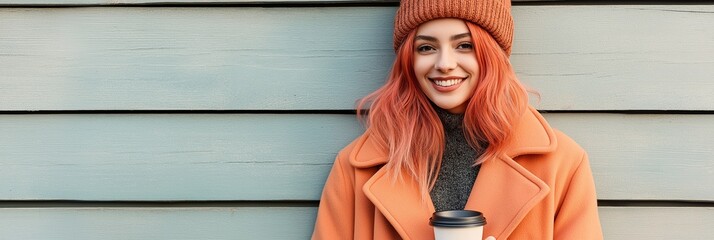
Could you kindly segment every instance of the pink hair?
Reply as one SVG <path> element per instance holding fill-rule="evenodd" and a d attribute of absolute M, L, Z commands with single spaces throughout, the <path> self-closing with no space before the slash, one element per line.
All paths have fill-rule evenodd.
<path fill-rule="evenodd" d="M 365 116 L 364 106 L 371 104 L 367 119 L 367 131 L 373 139 L 387 151 L 389 160 L 385 166 L 395 181 L 402 178 L 402 170 L 406 172 L 417 180 L 423 197 L 428 195 L 436 180 L 441 162 L 444 146 L 444 131 L 441 123 L 429 100 L 421 90 L 414 74 L 413 64 L 414 60 L 414 40 L 417 30 L 412 30 L 397 51 L 397 55 L 385 85 L 359 101 L 357 108 L 358 116 Z M 517 79 L 506 54 L 486 31 L 471 22 L 465 21 L 473 39 L 477 62 L 480 68 L 477 85 L 464 114 L 464 133 L 469 144 L 483 154 L 474 161 L 474 166 L 497 157 L 505 152 L 505 146 L 516 122 L 529 104 L 526 89 Z"/>

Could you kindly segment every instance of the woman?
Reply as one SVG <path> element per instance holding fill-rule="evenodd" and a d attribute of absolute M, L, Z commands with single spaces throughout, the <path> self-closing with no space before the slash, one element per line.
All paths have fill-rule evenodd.
<path fill-rule="evenodd" d="M 358 109 L 370 104 L 366 132 L 340 152 L 325 185 L 320 203 L 313 239 L 434 239 L 433 230 L 427 223 L 433 211 L 464 209 L 481 211 L 488 220 L 483 235 L 498 239 L 602 239 L 593 180 L 586 153 L 575 142 L 559 131 L 552 129 L 538 112 L 528 105 L 527 92 L 517 79 L 508 59 L 511 47 L 513 26 L 509 0 L 402 0 L 395 18 L 394 45 L 397 55 L 386 84 L 360 102 Z"/>

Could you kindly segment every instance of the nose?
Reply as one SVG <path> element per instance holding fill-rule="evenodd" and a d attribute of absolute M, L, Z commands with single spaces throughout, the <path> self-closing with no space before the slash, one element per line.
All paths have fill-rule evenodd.
<path fill-rule="evenodd" d="M 457 64 L 457 62 L 455 54 L 450 51 L 441 51 L 435 64 L 435 68 L 439 71 L 445 73 L 450 71 L 456 68 Z"/>

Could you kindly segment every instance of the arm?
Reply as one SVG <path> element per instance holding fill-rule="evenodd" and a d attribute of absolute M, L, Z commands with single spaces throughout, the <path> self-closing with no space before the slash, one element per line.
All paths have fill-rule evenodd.
<path fill-rule="evenodd" d="M 596 192 L 591 170 L 588 159 L 587 154 L 583 154 L 582 160 L 574 173 L 566 190 L 564 199 L 555 217 L 554 234 L 554 239 L 603 239 L 601 227 L 598 214 Z"/>
<path fill-rule="evenodd" d="M 353 239 L 354 223 L 354 188 L 352 182 L 352 175 L 349 168 L 349 164 L 343 157 L 347 154 L 339 154 L 334 164 L 325 184 L 320 201 L 316 222 L 312 238 L 313 240 L 330 239 Z"/>

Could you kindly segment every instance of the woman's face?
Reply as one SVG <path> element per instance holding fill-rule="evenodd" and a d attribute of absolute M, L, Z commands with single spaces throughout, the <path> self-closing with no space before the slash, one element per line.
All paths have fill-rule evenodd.
<path fill-rule="evenodd" d="M 421 89 L 430 100 L 439 107 L 455 114 L 463 113 L 475 89 L 479 71 L 473 41 L 470 33 L 463 20 L 450 18 L 432 20 L 418 27 L 414 44 L 414 71 Z"/>

